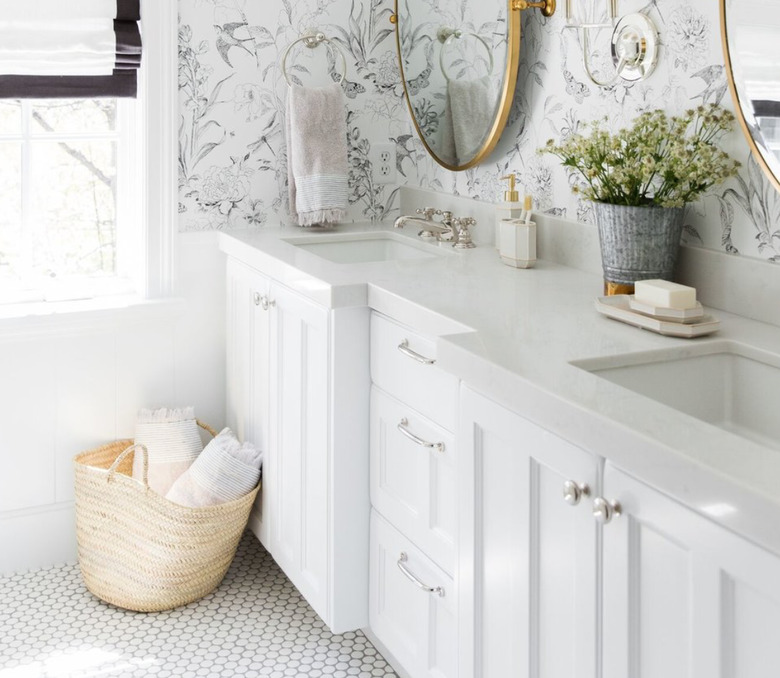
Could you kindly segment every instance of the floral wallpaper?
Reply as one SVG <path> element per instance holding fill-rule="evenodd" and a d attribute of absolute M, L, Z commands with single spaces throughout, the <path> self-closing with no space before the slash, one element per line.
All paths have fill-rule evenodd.
<path fill-rule="evenodd" d="M 562 1 L 555 16 L 547 19 L 535 11 L 524 12 L 520 77 L 510 121 L 497 149 L 482 166 L 460 173 L 447 172 L 428 157 L 414 133 L 402 94 L 395 54 L 395 38 L 389 18 L 393 10 L 393 0 L 180 0 L 179 68 L 180 108 L 180 230 L 196 230 L 259 227 L 270 221 L 287 222 L 284 125 L 286 85 L 278 64 L 286 46 L 309 27 L 316 27 L 337 42 L 347 58 L 348 70 L 343 86 L 347 97 L 350 179 L 350 220 L 387 220 L 397 215 L 398 187 L 374 183 L 368 154 L 373 143 L 395 143 L 399 182 L 495 202 L 501 194 L 500 177 L 510 171 L 519 173 L 521 189 L 533 195 L 537 209 L 562 217 L 591 222 L 590 206 L 570 191 L 569 179 L 555 158 L 535 153 L 547 139 L 573 133 L 586 121 L 605 116 L 617 127 L 644 111 L 662 107 L 674 114 L 701 103 L 718 102 L 731 108 L 720 41 L 718 3 L 713 0 L 620 0 L 620 14 L 641 10 L 651 15 L 660 29 L 662 48 L 659 67 L 647 81 L 633 84 L 622 81 L 605 89 L 592 84 L 584 72 L 579 32 L 566 28 Z M 723 146 L 744 164 L 740 176 L 689 209 L 684 239 L 691 245 L 780 261 L 780 197 L 752 160 L 740 130 L 736 129 Z M 290 52 L 290 78 L 314 87 L 339 78 L 335 59 L 323 47 L 313 50 L 300 47 Z M 599 78 L 610 78 L 609 31 L 594 35 L 591 63 Z M 418 0 L 438 12 L 445 0 Z M 600 10 L 604 2 L 591 0 Z"/>

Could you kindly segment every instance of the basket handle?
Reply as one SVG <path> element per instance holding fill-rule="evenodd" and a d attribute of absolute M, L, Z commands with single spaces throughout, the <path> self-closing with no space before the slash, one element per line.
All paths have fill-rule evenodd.
<path fill-rule="evenodd" d="M 148 450 L 146 446 L 142 444 L 134 444 L 126 449 L 117 457 L 108 470 L 108 482 L 111 482 L 115 476 L 117 467 L 129 453 L 140 448 L 143 452 L 143 473 L 142 477 L 144 489 L 149 489 L 148 476 Z M 198 426 L 205 430 L 214 438 L 218 435 L 215 429 L 200 420 L 196 420 Z"/>
<path fill-rule="evenodd" d="M 148 476 L 148 451 L 145 445 L 141 444 L 134 444 L 123 451 L 115 460 L 111 465 L 108 470 L 107 482 L 112 482 L 116 473 L 116 469 L 126 456 L 131 452 L 137 449 L 143 450 L 143 476 L 142 474 L 143 485 L 145 489 L 149 489 Z"/>
<path fill-rule="evenodd" d="M 207 432 L 213 437 L 216 438 L 218 434 L 217 431 L 207 424 L 199 420 L 196 420 L 198 426 L 205 430 Z"/>

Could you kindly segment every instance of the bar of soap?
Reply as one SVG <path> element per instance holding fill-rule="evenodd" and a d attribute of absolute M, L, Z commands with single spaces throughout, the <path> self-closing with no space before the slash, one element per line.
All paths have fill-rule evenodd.
<path fill-rule="evenodd" d="M 635 300 L 649 306 L 682 310 L 694 308 L 697 301 L 695 288 L 659 279 L 638 281 L 635 284 Z"/>

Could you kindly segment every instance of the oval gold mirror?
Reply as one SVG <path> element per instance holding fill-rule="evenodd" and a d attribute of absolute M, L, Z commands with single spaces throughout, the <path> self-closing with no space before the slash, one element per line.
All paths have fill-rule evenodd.
<path fill-rule="evenodd" d="M 739 120 L 756 159 L 779 191 L 780 189 L 780 0 L 721 0 L 721 23 L 724 53 L 729 84 Z"/>
<path fill-rule="evenodd" d="M 494 149 L 507 122 L 516 86 L 520 50 L 521 12 L 512 8 L 512 0 L 484 0 L 435 3 L 424 0 L 396 0 L 396 32 L 398 53 L 407 104 L 419 137 L 432 157 L 445 168 L 456 171 L 475 166 Z"/>

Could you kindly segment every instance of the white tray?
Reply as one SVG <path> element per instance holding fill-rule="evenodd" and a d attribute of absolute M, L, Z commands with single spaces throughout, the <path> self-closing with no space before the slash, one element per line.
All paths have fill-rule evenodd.
<path fill-rule="evenodd" d="M 679 322 L 669 322 L 661 320 L 638 313 L 632 310 L 629 303 L 629 295 L 616 295 L 597 298 L 595 305 L 598 312 L 608 317 L 640 328 L 649 330 L 663 335 L 684 338 L 691 338 L 711 334 L 719 329 L 720 321 L 710 315 L 705 315 L 697 322 L 685 324 Z"/>
<path fill-rule="evenodd" d="M 657 307 L 642 303 L 636 300 L 634 295 L 628 295 L 628 301 L 629 305 L 632 310 L 656 319 L 680 323 L 691 323 L 699 321 L 704 315 L 704 310 L 701 303 L 697 302 L 694 308 L 684 310 L 662 307 Z"/>

